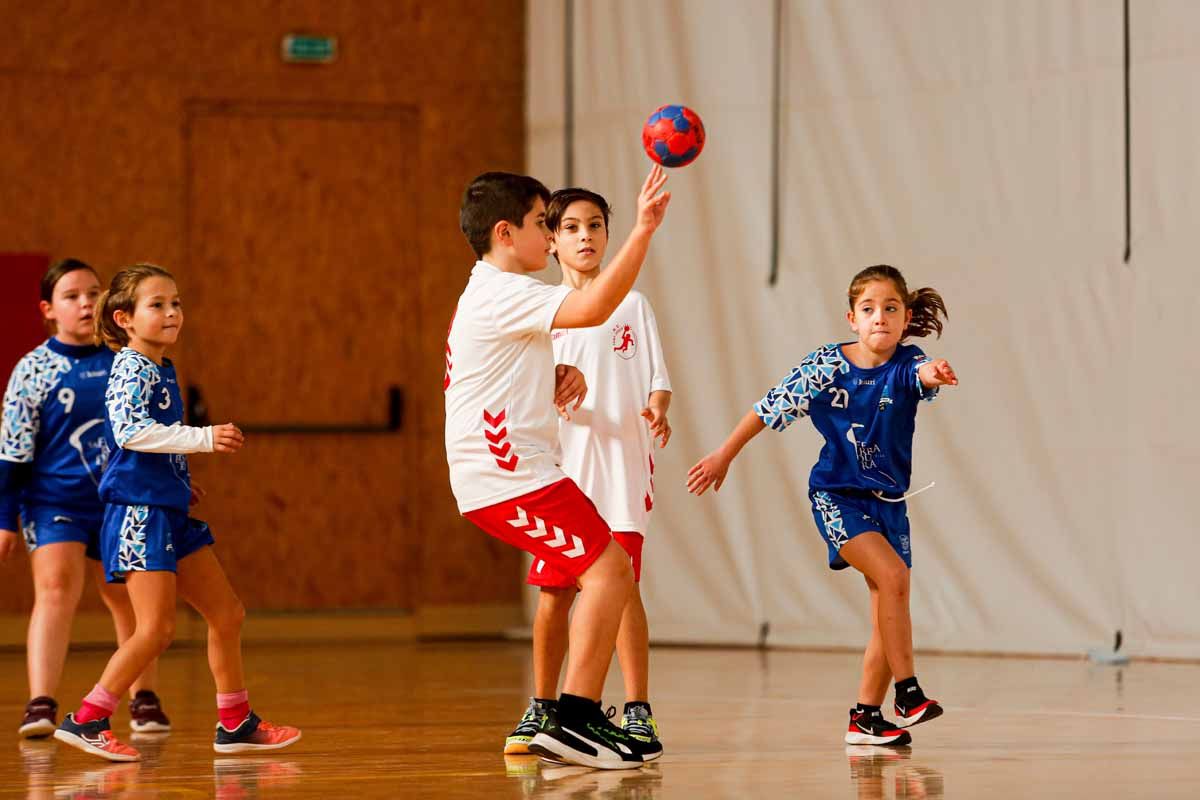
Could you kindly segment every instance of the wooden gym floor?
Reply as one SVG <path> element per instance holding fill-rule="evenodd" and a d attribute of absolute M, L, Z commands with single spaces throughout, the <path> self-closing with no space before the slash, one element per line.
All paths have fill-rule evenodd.
<path fill-rule="evenodd" d="M 661 761 L 633 772 L 604 772 L 544 765 L 529 757 L 502 757 L 501 743 L 524 709 L 530 691 L 528 644 L 487 642 L 265 645 L 247 646 L 250 699 L 266 719 L 302 726 L 305 739 L 292 749 L 261 757 L 219 757 L 212 751 L 213 693 L 202 647 L 174 649 L 163 658 L 160 691 L 176 730 L 167 737 L 136 741 L 146 757 L 142 764 L 110 765 L 50 741 L 24 742 L 15 735 L 27 691 L 21 651 L 0 652 L 0 718 L 10 737 L 0 762 L 0 798 L 384 798 L 740 798 L 1200 798 L 1200 665 L 1139 663 L 1117 669 L 1076 661 L 923 656 L 917 660 L 922 684 L 948 708 L 944 718 L 914 729 L 914 746 L 899 751 L 845 746 L 840 739 L 857 681 L 858 657 L 854 654 L 657 647 L 652 654 L 652 698 L 667 750 Z M 99 673 L 108 652 L 89 650 L 71 654 L 59 700 L 69 711 Z M 622 700 L 619 673 L 613 669 L 605 700 L 619 706 Z M 124 707 L 113 721 L 118 733 L 128 736 Z"/>

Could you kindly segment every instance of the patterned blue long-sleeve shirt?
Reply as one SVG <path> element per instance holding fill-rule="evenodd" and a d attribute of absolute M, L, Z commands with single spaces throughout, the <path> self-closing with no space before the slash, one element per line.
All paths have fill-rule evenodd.
<path fill-rule="evenodd" d="M 191 495 L 190 475 L 186 455 L 181 453 L 143 452 L 125 447 L 134 436 L 157 423 L 168 426 L 183 423 L 183 406 L 174 367 L 168 358 L 160 366 L 144 355 L 130 348 L 124 348 L 116 354 L 105 396 L 105 436 L 111 450 L 107 467 L 100 484 L 100 497 L 106 503 L 124 505 L 154 505 L 187 512 Z"/>
<path fill-rule="evenodd" d="M 0 529 L 15 530 L 21 508 L 52 506 L 85 514 L 100 514 L 104 510 L 96 491 L 106 459 L 103 432 L 103 397 L 114 354 L 105 347 L 68 345 L 51 338 L 23 357 L 15 367 L 5 390 L 0 437 Z"/>
<path fill-rule="evenodd" d="M 756 404 L 753 409 L 766 426 L 781 432 L 799 418 L 808 416 L 826 441 L 810 474 L 811 490 L 838 490 L 853 489 L 899 495 L 908 491 L 911 475 L 911 453 L 918 401 L 935 397 L 938 391 L 921 386 L 917 369 L 929 360 L 918 346 L 901 344 L 887 363 L 871 369 L 857 368 L 843 354 L 840 344 L 827 344 L 810 354 Z"/>

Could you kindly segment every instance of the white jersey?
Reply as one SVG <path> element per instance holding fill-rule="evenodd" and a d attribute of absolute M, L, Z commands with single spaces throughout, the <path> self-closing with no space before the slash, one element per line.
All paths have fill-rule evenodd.
<path fill-rule="evenodd" d="M 483 261 L 477 261 L 460 299 L 448 334 L 444 383 L 446 416 L 445 439 L 451 486 L 462 514 L 538 490 L 566 477 L 559 466 L 558 417 L 554 404 L 555 372 L 550 325 L 571 288 L 548 285 L 527 275 L 507 273 Z"/>
<path fill-rule="evenodd" d="M 653 445 L 646 420 L 640 415 L 653 391 L 671 391 L 654 314 L 648 301 L 638 292 L 632 290 L 605 324 L 594 328 L 554 330 L 553 337 L 555 362 L 576 366 L 587 380 L 588 392 L 581 409 L 571 412 L 572 420 L 559 423 L 563 470 L 595 504 L 600 514 L 613 531 L 646 533 L 653 502 Z"/>

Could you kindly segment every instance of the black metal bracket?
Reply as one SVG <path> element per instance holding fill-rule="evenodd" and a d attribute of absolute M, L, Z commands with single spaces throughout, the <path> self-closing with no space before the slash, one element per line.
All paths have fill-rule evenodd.
<path fill-rule="evenodd" d="M 388 407 L 387 422 L 383 424 L 305 423 L 255 423 L 238 425 L 245 433 L 268 434 L 303 434 L 307 435 L 336 434 L 374 434 L 399 432 L 402 428 L 404 413 L 404 394 L 401 387 L 392 385 L 388 389 Z M 189 424 L 203 426 L 212 424 L 206 403 L 200 386 L 190 385 L 186 389 L 186 413 Z"/>

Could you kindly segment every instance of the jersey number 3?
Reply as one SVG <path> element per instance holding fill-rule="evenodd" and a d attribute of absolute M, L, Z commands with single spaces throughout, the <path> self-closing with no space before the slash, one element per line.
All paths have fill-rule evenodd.
<path fill-rule="evenodd" d="M 835 387 L 831 387 L 829 391 L 833 396 L 831 403 L 831 408 L 848 409 L 849 398 L 849 394 L 847 390 Z"/>

